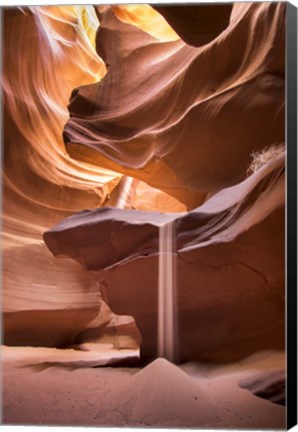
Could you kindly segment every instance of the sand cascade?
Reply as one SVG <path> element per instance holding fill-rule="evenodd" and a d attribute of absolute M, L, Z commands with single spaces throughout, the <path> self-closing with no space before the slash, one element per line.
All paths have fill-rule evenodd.
<path fill-rule="evenodd" d="M 176 261 L 175 226 L 174 221 L 171 221 L 165 224 L 159 226 L 159 260 L 158 299 L 158 356 L 165 358 L 171 362 L 175 362 L 177 355 L 177 345 L 176 328 L 177 324 L 176 303 Z"/>

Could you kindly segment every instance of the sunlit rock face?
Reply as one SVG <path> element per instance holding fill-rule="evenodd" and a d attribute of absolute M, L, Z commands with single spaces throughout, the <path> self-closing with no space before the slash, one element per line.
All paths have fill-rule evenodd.
<path fill-rule="evenodd" d="M 57 346 L 66 345 L 73 342 L 76 335 L 96 317 L 101 306 L 101 298 L 97 285 L 81 267 L 67 259 L 60 261 L 54 260 L 42 241 L 43 232 L 61 219 L 85 207 L 94 208 L 100 205 L 120 180 L 120 174 L 72 160 L 66 152 L 62 137 L 63 128 L 68 116 L 67 106 L 72 89 L 77 86 L 97 81 L 106 73 L 106 67 L 94 50 L 95 33 L 99 23 L 93 8 L 84 6 L 68 7 L 37 7 L 21 9 L 5 9 L 3 13 L 3 74 L 2 78 L 4 103 L 3 178 L 2 252 L 3 256 L 3 342 L 7 344 Z M 110 320 L 114 317 L 110 311 Z"/>
<path fill-rule="evenodd" d="M 160 224 L 175 219 L 177 254 L 177 304 L 179 357 L 181 361 L 198 357 L 230 358 L 260 349 L 283 347 L 284 257 L 284 158 L 275 154 L 247 178 L 247 170 L 253 154 L 284 142 L 284 25 L 285 5 L 281 3 L 237 3 L 232 6 L 152 7 L 147 5 L 79 6 L 46 6 L 4 10 L 3 65 L 4 132 L 3 145 L 3 311 L 4 343 L 14 345 L 73 346 L 85 350 L 100 350 L 101 344 L 111 344 L 118 349 L 141 349 L 144 355 L 155 356 L 157 345 L 158 237 Z"/>

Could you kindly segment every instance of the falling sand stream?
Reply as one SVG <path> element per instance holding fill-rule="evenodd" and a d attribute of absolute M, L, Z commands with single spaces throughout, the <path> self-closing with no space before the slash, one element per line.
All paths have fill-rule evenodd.
<path fill-rule="evenodd" d="M 176 303 L 176 255 L 175 226 L 175 221 L 171 221 L 159 226 L 159 261 L 158 300 L 158 356 L 166 359 L 174 363 L 176 359 L 177 340 L 176 335 L 176 322 L 177 318 Z"/>
<path fill-rule="evenodd" d="M 176 295 L 176 248 L 175 225 L 175 219 L 159 225 L 159 242 L 158 265 L 158 353 L 158 357 L 162 357 L 174 363 L 177 359 L 177 336 L 176 338 L 177 324 Z M 130 206 L 130 202 L 132 190 L 133 177 L 124 176 L 121 181 L 115 203 L 115 207 L 124 209 Z"/>

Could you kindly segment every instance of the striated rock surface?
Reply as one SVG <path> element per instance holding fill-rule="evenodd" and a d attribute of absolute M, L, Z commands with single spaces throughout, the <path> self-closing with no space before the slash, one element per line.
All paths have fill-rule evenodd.
<path fill-rule="evenodd" d="M 197 206 L 202 203 L 201 194 L 213 192 L 237 183 L 245 178 L 251 153 L 274 143 L 284 142 L 284 19 L 285 5 L 281 3 L 234 3 L 228 27 L 210 42 L 202 47 L 191 47 L 180 40 L 169 42 L 161 42 L 139 29 L 119 20 L 110 8 L 100 11 L 101 27 L 97 33 L 96 50 L 108 66 L 108 72 L 101 82 L 79 88 L 74 92 L 69 106 L 70 118 L 65 127 L 64 135 L 68 151 L 73 158 L 84 161 L 96 161 L 100 165 L 138 178 L 183 200 L 187 199 L 186 193 L 198 193 Z"/>
<path fill-rule="evenodd" d="M 96 283 L 80 266 L 68 259 L 60 261 L 53 258 L 42 241 L 43 232 L 62 219 L 84 207 L 95 208 L 104 202 L 119 182 L 121 174 L 71 159 L 65 149 L 62 137 L 63 127 L 68 117 L 67 106 L 72 89 L 77 86 L 97 81 L 106 73 L 106 67 L 94 49 L 95 33 L 99 24 L 95 11 L 89 6 L 43 6 L 28 8 L 4 8 L 3 13 L 3 66 L 2 77 L 3 99 L 3 155 L 2 178 L 3 182 L 2 225 L 3 278 L 2 283 L 3 340 L 5 344 L 19 345 L 64 346 L 75 342 L 76 336 L 91 323 L 101 310 L 101 322 L 110 323 L 115 316 L 110 309 L 108 315 L 102 313 L 102 300 Z"/>

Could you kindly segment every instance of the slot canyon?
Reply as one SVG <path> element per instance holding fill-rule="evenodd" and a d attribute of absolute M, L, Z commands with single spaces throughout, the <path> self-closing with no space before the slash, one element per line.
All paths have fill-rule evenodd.
<path fill-rule="evenodd" d="M 2 91 L 3 95 L 2 180 L 2 336 L 3 423 L 8 424 L 190 428 L 285 428 L 285 382 L 285 29 L 286 3 L 267 2 L 206 4 L 29 6 L 2 8 Z"/>

